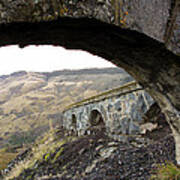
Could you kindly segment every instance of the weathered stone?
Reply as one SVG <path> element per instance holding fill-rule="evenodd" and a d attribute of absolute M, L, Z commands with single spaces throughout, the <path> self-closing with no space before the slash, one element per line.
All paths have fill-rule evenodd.
<path fill-rule="evenodd" d="M 83 135 L 88 131 L 91 126 L 97 126 L 97 130 L 102 130 L 102 125 L 99 118 L 101 118 L 104 123 L 104 129 L 106 129 L 106 133 L 111 137 L 113 136 L 117 140 L 119 135 L 119 140 L 121 140 L 123 135 L 129 135 L 127 134 L 134 135 L 140 133 L 140 125 L 143 121 L 142 116 L 147 112 L 149 108 L 154 102 L 152 98 L 144 91 L 140 87 L 139 85 L 134 82 L 124 86 L 125 88 L 118 91 L 115 88 L 115 92 L 111 92 L 110 94 L 106 94 L 106 97 L 102 96 L 98 96 L 93 99 L 88 98 L 87 101 L 85 101 L 72 105 L 72 107 L 64 112 L 64 117 L 63 126 L 70 130 L 72 129 L 77 130 L 79 135 Z M 74 126 L 72 115 L 75 115 L 77 118 L 77 126 Z M 92 115 L 93 112 L 97 112 L 97 114 L 93 116 Z M 135 92 L 137 94 L 132 96 Z"/>
<path fill-rule="evenodd" d="M 0 0 L 0 46 L 11 45 L 17 44 L 22 47 L 32 44 L 38 45 L 47 44 L 62 46 L 69 49 L 81 49 L 102 57 L 112 62 L 118 66 L 123 68 L 132 75 L 155 100 L 165 114 L 167 119 L 173 130 L 176 142 L 180 146 L 180 91 L 180 58 L 175 55 L 180 55 L 180 20 L 180 0 L 112 0 L 100 1 L 92 0 L 80 1 L 74 0 L 70 1 L 62 0 L 63 1 L 55 0 L 31 0 L 27 1 L 21 0 Z M 180 164 L 180 148 L 177 148 L 177 160 Z"/>
<path fill-rule="evenodd" d="M 140 127 L 141 132 L 142 134 L 146 134 L 147 131 L 151 131 L 157 128 L 157 123 L 155 124 L 149 122 L 149 123 L 142 124 Z"/>
<path fill-rule="evenodd" d="M 115 104 L 115 108 L 117 111 L 121 111 L 121 102 L 119 101 L 118 100 Z"/>

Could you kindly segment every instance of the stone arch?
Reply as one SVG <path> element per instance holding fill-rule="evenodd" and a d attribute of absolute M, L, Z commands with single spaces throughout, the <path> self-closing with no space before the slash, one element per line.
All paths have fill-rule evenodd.
<path fill-rule="evenodd" d="M 104 116 L 105 117 L 102 113 L 101 111 L 96 108 L 97 109 L 92 109 L 89 115 L 90 130 L 93 132 L 98 133 L 96 132 L 100 132 L 102 133 L 106 132 L 106 127 L 105 120 Z"/>
<path fill-rule="evenodd" d="M 72 112 L 71 119 L 73 127 L 75 127 L 76 129 L 77 123 L 77 116 L 73 113 Z"/>
<path fill-rule="evenodd" d="M 154 99 L 158 104 L 164 113 L 172 129 L 176 143 L 176 159 L 180 165 L 180 94 L 179 96 L 180 88 L 180 58 L 168 50 L 163 43 L 164 35 L 162 30 L 157 34 L 159 38 L 153 37 L 160 40 L 160 42 L 143 34 L 129 29 L 134 29 L 134 26 L 128 26 L 127 30 L 120 27 L 91 18 L 81 18 L 85 16 L 79 16 L 79 18 L 63 18 L 48 22 L 28 23 L 25 18 L 24 22 L 17 22 L 13 13 L 5 13 L 6 15 L 12 14 L 14 17 L 7 17 L 6 25 L 0 25 L 0 33 L 1 35 L 0 46 L 19 44 L 20 47 L 24 47 L 28 45 L 39 45 L 50 44 L 64 47 L 68 49 L 81 49 L 104 58 L 110 61 L 118 66 L 123 68 L 137 80 L 142 86 Z M 8 24 L 9 19 L 13 19 L 15 23 Z M 14 12 L 19 12 L 15 6 L 14 8 Z M 147 27 L 147 24 L 142 24 L 143 27 Z M 142 12 L 142 18 L 146 17 Z M 140 27 L 140 31 L 145 33 Z M 165 18 L 169 19 L 168 14 Z M 20 20 L 21 20 L 26 17 L 21 17 Z M 159 17 L 161 22 L 163 18 Z M 134 17 L 138 18 L 134 13 Z M 148 36 L 152 36 L 151 32 Z M 166 24 L 164 24 L 165 29 L 166 29 Z M 165 9 L 169 9 L 167 6 Z"/>
<path fill-rule="evenodd" d="M 90 114 L 89 119 L 90 124 L 93 126 L 101 125 L 105 125 L 104 119 L 100 111 L 96 110 L 98 109 L 93 109 Z"/>

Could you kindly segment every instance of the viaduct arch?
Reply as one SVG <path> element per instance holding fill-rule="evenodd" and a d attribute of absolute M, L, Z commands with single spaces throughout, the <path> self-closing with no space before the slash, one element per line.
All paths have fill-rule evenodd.
<path fill-rule="evenodd" d="M 135 137 L 141 135 L 141 125 L 143 122 L 143 116 L 150 108 L 154 101 L 149 94 L 144 91 L 136 82 L 130 82 L 118 88 L 116 88 L 88 98 L 70 105 L 63 111 L 64 116 L 63 121 L 63 126 L 67 129 L 75 132 L 79 135 L 92 134 L 92 133 L 103 132 L 107 135 L 116 140 L 124 141 L 128 141 L 128 138 Z M 74 125 L 74 121 L 72 117 L 77 117 L 76 121 L 76 125 Z"/>
<path fill-rule="evenodd" d="M 102 113 L 97 110 L 98 109 L 93 109 L 90 113 L 89 119 L 90 123 L 92 126 L 105 125 L 104 119 Z"/>
<path fill-rule="evenodd" d="M 21 47 L 29 45 L 40 45 L 47 44 L 51 45 L 62 46 L 68 49 L 81 49 L 102 57 L 112 62 L 118 66 L 123 68 L 135 78 L 140 84 L 157 102 L 165 114 L 168 121 L 172 129 L 176 143 L 176 158 L 179 165 L 180 163 L 180 71 L 180 20 L 180 0 L 153 0 L 149 1 L 139 0 L 88 0 L 84 1 L 70 0 L 69 1 L 63 0 L 30 0 L 26 1 L 22 0 L 9 1 L 3 0 L 0 3 L 0 46 L 12 45 L 17 44 Z"/>
<path fill-rule="evenodd" d="M 72 123 L 73 127 L 77 128 L 76 127 L 77 121 L 77 118 L 75 114 L 72 114 Z"/>

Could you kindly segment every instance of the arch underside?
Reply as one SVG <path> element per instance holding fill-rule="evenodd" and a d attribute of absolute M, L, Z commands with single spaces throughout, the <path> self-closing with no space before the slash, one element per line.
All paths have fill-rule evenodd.
<path fill-rule="evenodd" d="M 104 133 L 106 132 L 106 129 L 105 120 L 102 114 L 99 110 L 95 109 L 94 109 L 90 112 L 89 119 L 90 127 L 87 129 L 92 133 L 94 132 L 95 133 L 99 132 Z"/>
<path fill-rule="evenodd" d="M 102 114 L 97 110 L 95 109 L 91 111 L 89 118 L 90 124 L 93 126 L 105 126 L 105 124 Z"/>
<path fill-rule="evenodd" d="M 67 18 L 62 18 L 58 20 L 49 22 L 29 23 L 15 23 L 3 25 L 0 25 L 0 36 L 1 34 L 0 46 L 13 45 L 17 44 L 21 47 L 32 45 L 50 45 L 61 46 L 70 49 L 81 49 L 104 58 L 110 61 L 120 67 L 124 68 L 129 73 L 145 88 L 149 91 L 152 96 L 154 96 L 152 91 L 147 89 L 153 89 L 166 96 L 177 109 L 180 110 L 180 95 L 176 92 L 180 92 L 180 81 L 180 62 L 179 57 L 167 50 L 163 44 L 144 35 L 135 31 L 122 29 L 118 27 L 92 19 L 84 18 L 79 19 Z M 174 82 L 170 81 L 173 79 Z"/>
<path fill-rule="evenodd" d="M 22 47 L 30 45 L 50 45 L 61 46 L 70 49 L 81 49 L 104 58 L 118 66 L 123 68 L 137 80 L 140 84 L 157 102 L 166 116 L 175 135 L 175 138 L 178 137 L 177 141 L 180 147 L 180 70 L 180 58 L 167 50 L 163 44 L 138 32 L 126 29 L 122 29 L 119 27 L 102 22 L 94 19 L 82 18 L 75 19 L 71 18 L 63 18 L 50 22 L 28 23 L 24 22 L 22 23 L 0 24 L 0 46 L 13 45 L 18 45 Z M 180 149 L 179 152 L 179 161 L 180 163 Z"/>

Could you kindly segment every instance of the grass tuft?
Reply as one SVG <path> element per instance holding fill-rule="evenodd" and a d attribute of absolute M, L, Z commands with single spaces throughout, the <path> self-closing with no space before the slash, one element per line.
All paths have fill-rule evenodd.
<path fill-rule="evenodd" d="M 36 164 L 44 161 L 44 162 L 48 162 L 48 161 L 50 158 L 51 154 L 53 154 L 56 152 L 57 148 L 61 148 L 60 149 L 55 156 L 52 161 L 55 162 L 60 156 L 64 150 L 63 145 L 68 142 L 76 139 L 76 137 L 72 137 L 70 136 L 66 137 L 62 137 L 56 134 L 56 130 L 55 130 L 44 134 L 44 137 L 40 139 L 40 138 L 36 140 L 35 144 L 32 147 L 32 151 L 28 157 L 22 161 L 18 162 L 11 172 L 4 177 L 5 180 L 8 180 L 17 178 L 23 171 L 27 169 L 31 169 L 35 168 Z"/>
<path fill-rule="evenodd" d="M 150 180 L 180 180 L 180 168 L 179 168 L 172 163 L 170 162 L 165 163 L 167 164 L 159 165 L 155 175 L 152 176 Z"/>

